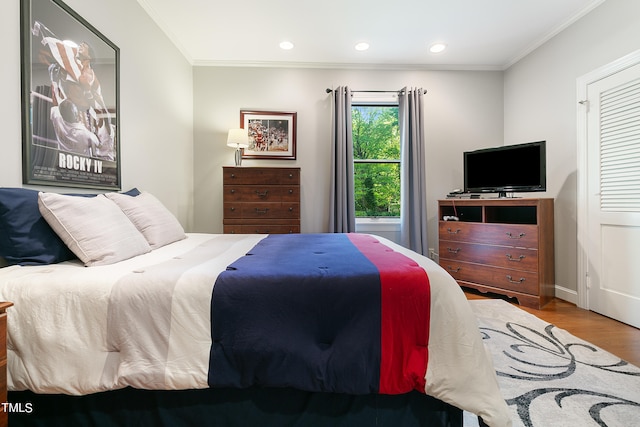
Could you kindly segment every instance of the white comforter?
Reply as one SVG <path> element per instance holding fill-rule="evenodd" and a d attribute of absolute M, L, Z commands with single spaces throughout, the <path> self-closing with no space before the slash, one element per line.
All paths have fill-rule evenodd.
<path fill-rule="evenodd" d="M 0 299 L 15 303 L 8 311 L 8 390 L 31 390 L 38 393 L 60 393 L 80 395 L 129 386 L 146 389 L 183 389 L 206 388 L 211 341 L 210 324 L 210 304 L 213 285 L 218 274 L 228 265 L 251 249 L 265 235 L 229 235 L 189 234 L 186 239 L 114 265 L 87 267 L 72 261 L 50 266 L 8 267 L 0 269 Z M 507 426 L 511 424 L 505 403 L 498 389 L 494 371 L 483 345 L 475 319 L 464 295 L 454 280 L 433 261 L 378 237 L 386 245 L 412 258 L 426 269 L 430 280 L 432 296 L 428 368 L 426 374 L 426 393 L 460 408 L 479 415 L 491 426 Z"/>

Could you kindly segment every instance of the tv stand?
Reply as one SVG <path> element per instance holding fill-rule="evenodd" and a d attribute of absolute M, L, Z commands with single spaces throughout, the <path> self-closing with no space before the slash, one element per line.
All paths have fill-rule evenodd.
<path fill-rule="evenodd" d="M 521 305 L 539 309 L 554 298 L 555 290 L 554 255 L 554 200 L 549 198 L 531 199 L 502 198 L 504 199 L 439 200 L 439 264 L 454 277 L 460 286 L 516 298 Z M 444 221 L 445 217 L 457 217 L 459 221 Z"/>

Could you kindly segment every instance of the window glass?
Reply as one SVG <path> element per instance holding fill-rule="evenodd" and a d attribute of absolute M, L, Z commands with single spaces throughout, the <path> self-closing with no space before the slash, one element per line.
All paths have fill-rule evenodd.
<path fill-rule="evenodd" d="M 353 140 L 354 150 L 354 175 L 355 205 L 356 217 L 400 217 L 400 141 L 398 123 L 398 105 L 353 105 L 352 107 Z"/>

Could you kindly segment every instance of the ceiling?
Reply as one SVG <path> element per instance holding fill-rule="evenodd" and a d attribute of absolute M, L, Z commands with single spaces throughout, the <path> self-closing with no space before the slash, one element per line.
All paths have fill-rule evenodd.
<path fill-rule="evenodd" d="M 247 66 L 350 67 L 367 67 L 379 69 L 417 68 L 438 69 L 505 69 L 606 0 L 267 0 L 224 1 L 220 0 L 136 0 L 193 65 Z M 438 54 L 429 53 L 429 46 L 435 42 L 445 42 L 448 49 Z M 282 50 L 278 44 L 286 39 L 295 45 L 292 50 Z M 370 49 L 358 52 L 353 46 L 362 41 L 369 43 Z"/>

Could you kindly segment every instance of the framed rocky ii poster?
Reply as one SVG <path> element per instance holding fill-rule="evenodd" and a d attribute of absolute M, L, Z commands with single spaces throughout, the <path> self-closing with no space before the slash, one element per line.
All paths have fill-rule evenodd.
<path fill-rule="evenodd" d="M 21 0 L 22 103 L 23 184 L 32 184 L 103 189 L 120 189 L 119 108 L 119 48 L 60 0 Z"/>

